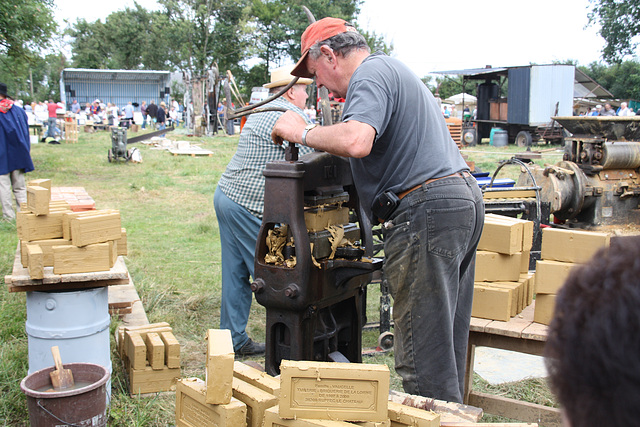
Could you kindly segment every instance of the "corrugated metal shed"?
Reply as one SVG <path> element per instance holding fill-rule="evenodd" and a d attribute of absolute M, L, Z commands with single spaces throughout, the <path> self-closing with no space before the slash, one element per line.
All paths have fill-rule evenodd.
<path fill-rule="evenodd" d="M 509 82 L 508 89 L 508 95 L 509 104 L 507 121 L 510 123 L 525 125 L 529 123 L 530 105 L 530 83 L 531 67 L 518 67 L 508 69 L 508 78 Z"/>
<path fill-rule="evenodd" d="M 97 99 L 105 103 L 114 103 L 121 108 L 129 102 L 139 103 L 146 100 L 147 104 L 153 99 L 158 105 L 160 101 L 169 101 L 169 87 L 170 71 L 134 70 L 100 70 L 67 68 L 62 71 L 60 83 L 61 89 L 61 100 L 69 109 L 73 99 L 77 99 L 82 106 Z"/>
<path fill-rule="evenodd" d="M 542 66 L 531 66 L 530 110 L 529 123 L 532 125 L 542 126 L 548 124 L 551 116 L 571 116 L 573 113 L 573 97 L 574 91 L 575 69 L 574 65 L 542 65 Z M 556 104 L 559 109 L 556 114 Z"/>

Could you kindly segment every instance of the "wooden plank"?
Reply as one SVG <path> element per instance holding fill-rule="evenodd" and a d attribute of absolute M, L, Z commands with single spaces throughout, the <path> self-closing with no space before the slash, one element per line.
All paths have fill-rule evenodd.
<path fill-rule="evenodd" d="M 128 308 L 133 305 L 134 301 L 139 300 L 139 296 L 132 282 L 127 283 L 122 285 L 114 286 L 109 287 L 108 292 L 108 302 L 110 308 Z"/>
<path fill-rule="evenodd" d="M 33 284 L 25 286 L 15 286 L 9 283 L 7 289 L 10 292 L 53 291 L 75 290 L 79 290 L 98 287 L 103 287 L 115 285 L 120 285 L 126 283 L 126 279 L 108 280 L 99 280 L 83 282 L 58 283 L 48 284 L 36 284 L 38 280 L 34 279 Z M 45 267 L 45 279 L 47 274 L 52 274 L 52 267 Z M 7 277 L 6 276 L 5 281 L 6 283 Z"/>
<path fill-rule="evenodd" d="M 522 338 L 524 339 L 540 341 L 546 341 L 547 336 L 549 327 L 546 325 L 534 322 L 522 331 Z"/>
<path fill-rule="evenodd" d="M 480 318 L 472 317 L 470 321 L 470 329 L 471 331 L 480 332 L 484 332 L 486 326 L 492 322 L 492 321 L 493 320 Z"/>
<path fill-rule="evenodd" d="M 19 248 L 18 248 L 10 280 L 12 287 L 17 288 L 28 287 L 32 285 L 40 285 L 67 284 L 67 286 L 61 289 L 86 288 L 87 284 L 82 282 L 89 282 L 89 287 L 93 284 L 96 286 L 105 286 L 113 284 L 124 284 L 128 283 L 129 279 L 128 271 L 122 257 L 119 257 L 113 267 L 105 271 L 85 273 L 59 274 L 54 274 L 52 267 L 45 267 L 43 280 L 32 280 L 29 275 L 28 270 L 23 267 L 21 261 Z M 35 289 L 26 289 L 29 290 L 37 290 Z M 107 284 L 100 284 L 102 282 Z"/>
<path fill-rule="evenodd" d="M 42 279 L 44 276 L 44 255 L 42 250 L 39 245 L 29 244 L 27 245 L 28 267 L 30 276 L 34 279 Z"/>
<path fill-rule="evenodd" d="M 147 353 L 147 358 L 152 369 L 155 370 L 160 370 L 164 368 L 165 364 L 165 348 L 163 340 L 160 337 L 158 333 L 154 332 L 150 332 L 146 334 L 145 341 Z"/>
<path fill-rule="evenodd" d="M 172 332 L 168 331 L 169 332 L 162 332 L 159 334 L 165 346 L 165 362 L 168 368 L 180 368 L 180 345 L 178 341 L 175 337 Z"/>
<path fill-rule="evenodd" d="M 508 321 L 510 319 L 513 296 L 513 291 L 509 289 L 492 288 L 475 284 L 474 289 L 472 312 L 472 316 L 496 320 Z"/>
<path fill-rule="evenodd" d="M 206 334 L 207 346 L 205 379 L 206 383 L 206 403 L 211 404 L 227 404 L 231 400 L 232 394 L 234 352 L 231 334 L 229 330 L 225 329 L 208 329 Z"/>
<path fill-rule="evenodd" d="M 18 212 L 16 216 L 16 223 L 18 236 L 20 240 L 26 241 L 52 239 L 63 237 L 62 230 L 62 216 L 65 211 L 59 211 L 44 215 L 36 216 L 35 214 L 22 212 Z"/>
<path fill-rule="evenodd" d="M 74 211 L 68 212 L 63 216 L 62 220 L 63 234 L 63 238 L 71 240 L 71 228 L 70 224 L 72 219 L 87 216 L 101 215 L 113 213 L 119 213 L 119 210 L 109 209 L 105 209 L 101 210 L 94 210 Z"/>
<path fill-rule="evenodd" d="M 508 322 L 497 321 L 493 321 L 486 327 L 484 332 L 493 334 L 500 335 L 508 336 L 516 338 L 521 338 L 523 330 L 529 326 L 531 322 L 521 317 L 521 315 L 517 315 L 509 320 Z"/>
<path fill-rule="evenodd" d="M 50 192 L 51 190 L 51 180 L 49 179 L 33 179 L 35 180 L 30 180 L 27 182 L 27 186 L 37 186 L 47 188 Z"/>
<path fill-rule="evenodd" d="M 36 186 L 27 186 L 27 206 L 30 211 L 37 216 L 49 214 L 49 203 L 51 190 L 44 187 Z"/>
<path fill-rule="evenodd" d="M 69 245 L 72 243 L 68 240 L 60 239 L 47 239 L 45 240 L 36 240 L 29 242 L 20 242 L 20 251 L 22 263 L 23 267 L 27 268 L 27 261 L 26 246 L 29 244 L 36 244 L 42 249 L 44 258 L 43 257 L 44 267 L 53 267 L 53 253 L 52 246 L 60 246 Z"/>
<path fill-rule="evenodd" d="M 420 396 L 412 395 L 407 393 L 389 390 L 389 401 L 412 407 L 419 409 L 433 411 L 441 415 L 441 422 L 477 422 L 482 418 L 483 414 L 482 409 L 468 405 L 453 402 L 449 402 Z"/>
<path fill-rule="evenodd" d="M 180 377 L 181 373 L 179 368 L 171 369 L 165 366 L 162 370 L 153 370 L 149 365 L 143 370 L 128 369 L 129 374 L 130 390 L 131 395 L 135 397 L 139 394 L 174 390 L 177 381 Z"/>
<path fill-rule="evenodd" d="M 560 427 L 562 426 L 560 409 L 519 401 L 513 399 L 476 392 L 471 392 L 469 399 L 469 404 L 483 408 L 485 412 L 494 415 L 498 415 L 517 420 L 532 422 L 538 422 L 546 427 Z"/>
<path fill-rule="evenodd" d="M 536 198 L 535 190 L 523 190 L 503 191 L 497 190 L 499 191 L 485 191 L 483 194 L 483 199 L 506 199 L 513 198 L 517 199 L 528 198 Z"/>
<path fill-rule="evenodd" d="M 113 242 L 107 243 L 97 243 L 88 245 L 83 247 L 73 246 L 53 246 L 54 260 L 54 265 L 53 270 L 54 274 L 65 274 L 82 273 L 102 271 L 108 271 L 112 266 L 111 262 L 112 258 L 112 254 Z"/>
<path fill-rule="evenodd" d="M 121 221 L 119 212 L 114 212 L 103 214 L 82 216 L 70 219 L 71 237 L 72 243 L 77 246 L 81 247 L 93 244 L 106 242 L 112 240 L 117 240 L 121 238 Z"/>
<path fill-rule="evenodd" d="M 144 370 L 147 364 L 147 347 L 145 343 L 145 339 L 135 332 L 126 331 L 124 337 L 124 354 L 131 368 L 137 370 Z"/>

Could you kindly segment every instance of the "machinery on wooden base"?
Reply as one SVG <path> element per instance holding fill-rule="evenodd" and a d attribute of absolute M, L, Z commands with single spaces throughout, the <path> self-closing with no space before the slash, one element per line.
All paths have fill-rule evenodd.
<path fill-rule="evenodd" d="M 541 199 L 550 203 L 552 213 L 557 220 L 564 220 L 569 225 L 584 228 L 591 228 L 597 226 L 640 224 L 640 117 L 557 117 L 553 118 L 574 135 L 566 140 L 563 160 L 554 165 L 532 168 L 532 172 L 537 185 L 541 187 Z M 527 175 L 522 174 L 518 181 L 518 185 L 528 185 L 531 181 Z"/>
<path fill-rule="evenodd" d="M 281 359 L 301 360 L 361 362 L 361 334 L 365 322 L 366 288 L 372 272 L 381 268 L 383 260 L 371 258 L 373 243 L 370 222 L 360 206 L 347 160 L 325 153 L 315 152 L 297 159 L 297 146 L 287 153 L 286 160 L 267 163 L 265 170 L 265 201 L 263 221 L 259 234 L 255 260 L 255 280 L 252 286 L 257 301 L 267 308 L 265 369 L 269 374 L 277 376 Z"/>

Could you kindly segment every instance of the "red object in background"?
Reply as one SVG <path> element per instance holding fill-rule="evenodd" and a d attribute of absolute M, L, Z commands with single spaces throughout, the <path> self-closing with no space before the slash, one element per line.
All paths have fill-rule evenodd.
<path fill-rule="evenodd" d="M 242 130 L 247 120 L 247 116 L 242 116 L 240 126 L 240 132 L 242 132 Z"/>
<path fill-rule="evenodd" d="M 68 203 L 71 210 L 75 212 L 95 209 L 95 203 L 91 196 L 89 196 L 84 187 L 52 187 L 51 192 L 51 200 L 63 200 Z"/>

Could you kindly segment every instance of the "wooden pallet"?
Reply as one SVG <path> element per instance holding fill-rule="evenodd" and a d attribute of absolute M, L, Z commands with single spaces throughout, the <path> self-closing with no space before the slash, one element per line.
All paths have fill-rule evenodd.
<path fill-rule="evenodd" d="M 84 273 L 62 274 L 53 274 L 53 267 L 44 267 L 44 274 L 42 279 L 32 279 L 27 268 L 22 266 L 20 246 L 17 247 L 12 274 L 5 276 L 5 283 L 7 284 L 9 292 L 40 291 L 73 290 L 124 284 L 129 283 L 129 277 L 127 268 L 121 256 L 119 256 L 113 268 L 107 271 Z"/>
<path fill-rule="evenodd" d="M 169 149 L 168 151 L 175 156 L 182 155 L 188 155 L 192 157 L 199 156 L 206 156 L 210 157 L 213 156 L 213 152 L 208 150 L 203 149 L 199 147 L 192 147 L 189 149 Z"/>

